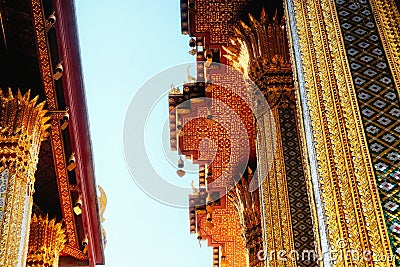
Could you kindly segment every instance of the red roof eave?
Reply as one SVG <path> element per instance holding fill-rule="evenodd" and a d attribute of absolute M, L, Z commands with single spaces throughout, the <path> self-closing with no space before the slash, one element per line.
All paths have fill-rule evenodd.
<path fill-rule="evenodd" d="M 90 265 L 101 264 L 105 263 L 98 204 L 91 145 L 86 102 L 83 79 L 75 11 L 74 1 L 55 0 L 57 21 L 55 26 L 58 46 L 58 51 L 64 68 L 62 80 L 66 105 L 69 109 L 70 118 L 69 123 L 71 138 L 71 143 L 76 159 L 76 166 L 75 170 L 78 185 L 81 189 L 83 205 L 82 206 L 82 216 L 85 230 L 89 241 L 88 254 Z"/>

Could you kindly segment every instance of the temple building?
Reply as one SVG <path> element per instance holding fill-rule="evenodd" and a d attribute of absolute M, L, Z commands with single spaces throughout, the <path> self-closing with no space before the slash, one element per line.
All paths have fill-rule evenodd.
<path fill-rule="evenodd" d="M 8 267 L 25 266 L 87 266 L 104 265 L 105 232 L 102 226 L 106 197 L 101 187 L 96 188 L 93 165 L 85 96 L 77 35 L 74 1 L 48 0 L 24 0 L 12 1 L 0 0 L 0 214 L 0 266 Z"/>
<path fill-rule="evenodd" d="M 182 34 L 189 36 L 189 53 L 195 57 L 196 74 L 188 77 L 187 82 L 172 88 L 169 94 L 170 146 L 179 156 L 178 167 L 183 168 L 184 159 L 199 165 L 199 177 L 189 198 L 189 230 L 200 240 L 206 241 L 213 251 L 212 267 L 313 266 L 400 266 L 400 100 L 399 96 L 400 76 L 400 2 L 396 0 L 230 0 L 180 0 Z M 177 175 L 181 176 L 185 173 L 180 168 Z"/>

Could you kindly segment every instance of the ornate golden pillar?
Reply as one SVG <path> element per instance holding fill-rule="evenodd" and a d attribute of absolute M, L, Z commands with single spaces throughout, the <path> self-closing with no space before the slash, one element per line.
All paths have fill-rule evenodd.
<path fill-rule="evenodd" d="M 49 118 L 45 116 L 47 111 L 43 109 L 44 103 L 36 105 L 37 97 L 30 101 L 30 92 L 22 96 L 19 90 L 15 97 L 9 89 L 7 97 L 0 90 L 0 266 L 24 266 L 28 240 L 32 203 L 33 185 L 35 180 L 34 175 L 36 170 L 41 140 L 46 136 L 46 129 L 50 126 L 46 123 Z"/>
<path fill-rule="evenodd" d="M 294 82 L 285 24 L 286 19 L 277 15 L 269 18 L 265 10 L 262 10 L 260 18 L 256 19 L 249 13 L 249 24 L 242 22 L 235 28 L 235 37 L 231 39 L 231 47 L 225 48 L 227 53 L 226 57 L 231 60 L 234 67 L 242 72 L 250 80 L 249 85 L 250 94 L 254 94 L 257 126 L 257 174 L 260 178 L 261 185 L 259 194 L 261 209 L 261 221 L 264 241 L 263 248 L 257 242 L 250 240 L 257 249 L 252 266 L 283 266 L 288 267 L 317 266 L 319 246 L 314 197 L 312 193 L 303 141 L 303 132 L 302 127 L 298 120 L 298 108 L 296 107 Z M 269 106 L 261 106 L 257 100 L 261 91 Z M 257 89 L 252 82 L 256 83 Z"/>
<path fill-rule="evenodd" d="M 400 105 L 398 85 L 399 81 L 399 52 L 399 15 L 393 0 L 365 0 L 361 1 L 347 0 L 285 0 L 292 40 L 293 56 L 300 95 L 297 102 L 302 111 L 315 196 L 323 250 L 323 259 L 326 266 L 399 266 L 400 244 L 398 217 L 399 213 L 399 185 L 400 124 L 399 115 Z"/>
<path fill-rule="evenodd" d="M 29 246 L 28 251 L 27 262 L 26 266 L 39 267 L 58 267 L 59 255 L 64 247 L 67 240 L 66 234 L 61 222 L 57 223 L 55 219 L 49 220 L 47 216 L 46 217 L 38 216 L 34 214 L 31 221 L 30 227 Z"/>

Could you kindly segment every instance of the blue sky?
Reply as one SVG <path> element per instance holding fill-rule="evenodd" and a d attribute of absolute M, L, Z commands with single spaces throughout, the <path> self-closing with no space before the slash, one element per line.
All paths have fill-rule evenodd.
<path fill-rule="evenodd" d="M 139 189 L 131 177 L 124 160 L 122 136 L 126 111 L 136 91 L 150 78 L 168 67 L 187 62 L 194 62 L 194 58 L 188 54 L 188 37 L 180 34 L 179 0 L 131 1 L 80 0 L 75 2 L 77 11 L 80 44 L 88 108 L 97 183 L 103 186 L 107 194 L 108 204 L 105 214 L 106 220 L 104 224 L 107 232 L 106 265 L 110 267 L 127 266 L 199 267 L 211 266 L 211 251 L 204 242 L 201 249 L 194 235 L 189 235 L 188 211 L 163 205 L 149 197 Z M 165 99 L 165 109 L 158 107 L 151 116 L 160 117 L 160 126 L 153 122 L 151 126 L 152 133 L 160 136 L 167 116 L 167 99 Z M 159 165 L 169 167 L 168 161 L 158 149 L 149 148 Z M 165 88 L 169 88 L 170 81 L 166 81 Z M 176 175 L 170 179 L 180 179 Z"/>

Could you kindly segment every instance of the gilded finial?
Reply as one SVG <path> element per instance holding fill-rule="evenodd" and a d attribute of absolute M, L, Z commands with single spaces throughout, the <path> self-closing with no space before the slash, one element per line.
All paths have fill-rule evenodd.
<path fill-rule="evenodd" d="M 181 93 L 179 89 L 175 87 L 173 83 L 171 83 L 170 88 L 170 94 L 180 94 Z"/>
<path fill-rule="evenodd" d="M 100 191 L 100 196 L 98 198 L 99 203 L 100 215 L 101 222 L 104 222 L 105 220 L 103 216 L 107 205 L 107 197 L 105 192 L 103 188 L 99 185 L 98 184 L 99 193 Z"/>

